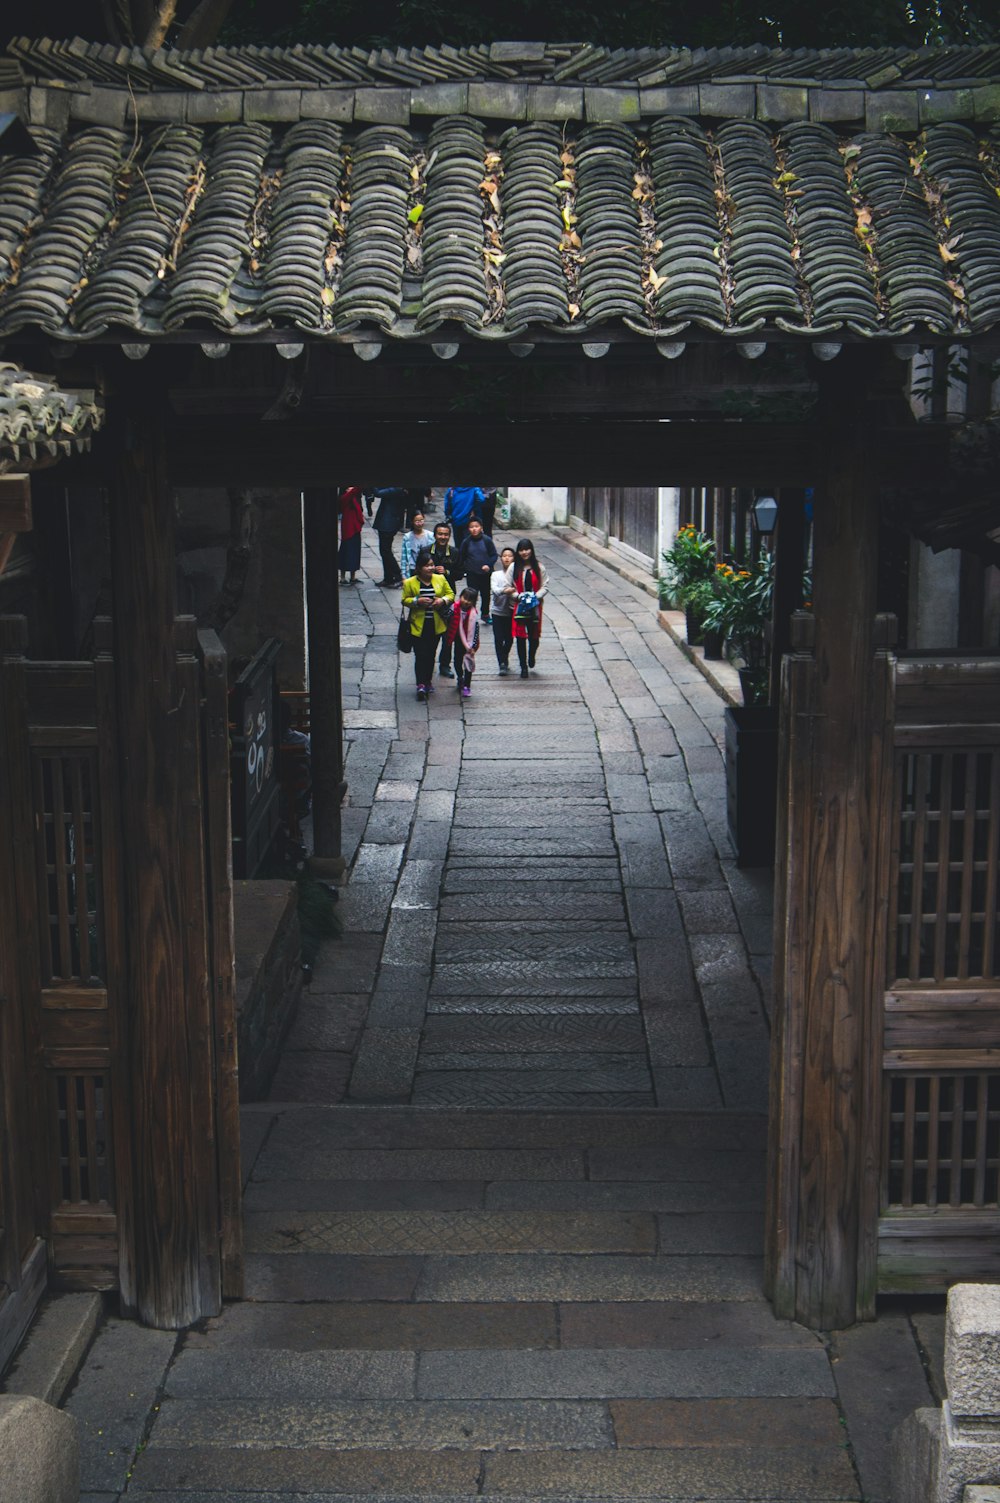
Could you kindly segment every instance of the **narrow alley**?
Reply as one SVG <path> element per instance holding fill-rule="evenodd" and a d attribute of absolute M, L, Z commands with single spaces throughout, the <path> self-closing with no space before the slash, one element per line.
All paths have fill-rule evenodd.
<path fill-rule="evenodd" d="M 410 659 L 397 654 L 398 594 L 374 586 L 378 560 L 366 537 L 365 576 L 340 592 L 350 795 L 343 828 L 353 871 L 339 903 L 345 937 L 323 949 L 266 1102 L 244 1108 L 248 1298 L 179 1337 L 112 1320 L 100 1334 L 67 1407 L 83 1425 L 87 1503 L 146 1497 L 164 1503 L 349 1503 L 349 1499 L 708 1499 L 887 1503 L 889 1434 L 899 1419 L 932 1398 L 941 1316 L 917 1308 L 887 1308 L 877 1324 L 823 1337 L 774 1317 L 762 1291 L 762 1241 L 767 1094 L 770 873 L 737 870 L 726 838 L 721 699 L 660 628 L 650 596 L 550 533 L 535 542 L 552 575 L 536 675 L 499 677 L 487 629 L 469 701 L 440 676 L 429 704 L 416 702 Z"/>
<path fill-rule="evenodd" d="M 452 681 L 439 676 L 429 705 L 415 702 L 411 660 L 396 653 L 397 593 L 367 588 L 342 590 L 345 698 L 350 806 L 345 812 L 345 850 L 356 859 L 340 909 L 350 939 L 321 961 L 271 1094 L 275 1101 L 337 1099 L 350 1062 L 317 1053 L 330 992 L 347 993 L 356 1014 L 372 994 L 348 1099 L 483 1106 L 766 1110 L 768 1034 L 763 1002 L 771 943 L 770 872 L 738 872 L 726 837 L 722 701 L 659 627 L 650 597 L 549 534 L 537 542 L 553 573 L 537 669 L 528 682 L 498 676 L 489 628 L 484 631 L 472 699 L 460 702 Z"/>

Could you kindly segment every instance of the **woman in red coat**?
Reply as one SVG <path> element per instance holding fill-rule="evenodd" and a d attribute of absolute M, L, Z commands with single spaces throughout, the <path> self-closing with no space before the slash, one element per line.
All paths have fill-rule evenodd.
<path fill-rule="evenodd" d="M 361 488 L 349 486 L 338 498 L 341 540 L 338 553 L 341 586 L 348 583 L 347 575 L 350 574 L 350 584 L 356 584 L 356 575 L 361 563 L 361 536 L 364 524 Z"/>
<path fill-rule="evenodd" d="M 520 665 L 520 678 L 527 678 L 535 665 L 542 623 L 542 600 L 548 588 L 548 574 L 537 558 L 532 541 L 523 538 L 517 545 L 512 582 L 516 593 L 512 598 L 514 602 L 513 635 Z"/>

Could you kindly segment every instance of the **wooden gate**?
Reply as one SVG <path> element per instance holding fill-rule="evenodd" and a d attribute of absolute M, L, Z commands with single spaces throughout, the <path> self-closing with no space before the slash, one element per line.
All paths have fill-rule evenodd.
<path fill-rule="evenodd" d="M 878 1229 L 878 1287 L 884 1292 L 939 1289 L 959 1280 L 1000 1279 L 1000 906 L 1000 660 L 940 660 L 897 663 L 894 787 L 884 1003 L 881 1202 Z"/>
<path fill-rule="evenodd" d="M 0 960 L 0 995 L 3 1007 L 5 1149 L 0 1184 L 2 1275 L 9 1291 L 0 1311 L 0 1361 L 4 1356 L 4 1318 L 11 1329 L 31 1316 L 33 1256 L 52 1286 L 71 1289 L 119 1289 L 125 1310 L 134 1308 L 137 1273 L 130 1227 L 131 1179 L 130 1007 L 125 981 L 129 938 L 124 921 L 122 863 L 127 835 L 121 821 L 115 685 L 109 622 L 98 622 L 96 660 L 82 663 L 35 662 L 23 656 L 26 632 L 21 618 L 5 618 L 0 626 L 0 842 L 6 855 L 0 868 L 0 908 L 16 918 L 16 947 Z M 239 1173 L 235 1071 L 225 659 L 216 640 L 206 633 L 195 654 L 194 623 L 178 622 L 180 645 L 185 645 L 191 694 L 177 709 L 189 719 L 190 767 L 186 769 L 201 817 L 193 837 L 203 846 L 206 877 L 202 892 L 191 891 L 191 927 L 204 933 L 215 1026 L 210 1044 L 216 1092 L 214 1111 L 218 1244 L 206 1259 L 216 1267 L 220 1293 L 240 1293 Z"/>

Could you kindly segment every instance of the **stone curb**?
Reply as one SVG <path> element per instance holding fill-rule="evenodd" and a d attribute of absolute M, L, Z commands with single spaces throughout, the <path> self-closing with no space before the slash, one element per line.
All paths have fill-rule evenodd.
<path fill-rule="evenodd" d="M 104 1318 L 104 1301 L 99 1293 L 80 1293 L 56 1296 L 44 1303 L 29 1330 L 18 1355 L 2 1384 L 3 1393 L 36 1398 L 50 1405 L 58 1406 L 66 1395 Z"/>
<path fill-rule="evenodd" d="M 660 626 L 701 673 L 719 696 L 728 706 L 742 708 L 743 700 L 739 685 L 738 671 L 727 662 L 706 659 L 703 648 L 689 644 L 686 637 L 685 618 L 682 612 L 660 610 L 657 617 Z"/>
<path fill-rule="evenodd" d="M 699 671 L 723 701 L 729 706 L 739 708 L 743 704 L 737 670 L 726 661 L 706 660 L 703 648 L 688 644 L 683 612 L 659 610 L 657 614 L 658 624 Z M 547 529 L 565 543 L 581 552 L 653 597 L 658 598 L 657 581 L 590 538 L 570 527 L 554 525 Z"/>

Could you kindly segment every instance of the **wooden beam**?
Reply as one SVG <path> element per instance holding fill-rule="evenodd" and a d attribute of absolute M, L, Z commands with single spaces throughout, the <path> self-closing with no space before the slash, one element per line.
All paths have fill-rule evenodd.
<path fill-rule="evenodd" d="M 313 795 L 313 854 L 324 861 L 341 857 L 341 807 L 345 790 L 344 779 L 343 726 L 337 550 L 337 499 L 334 490 L 307 489 L 304 494 L 304 517 L 309 665 L 311 759 Z"/>
<path fill-rule="evenodd" d="M 219 425 L 175 424 L 169 430 L 170 480 L 175 484 L 325 486 L 334 461 L 340 474 L 369 473 L 375 455 L 382 473 L 406 473 L 413 485 L 435 485 L 455 473 L 479 473 L 485 463 L 502 461 L 508 484 L 615 485 L 626 479 L 632 485 L 812 485 L 824 463 L 824 436 L 815 425 L 704 421 L 679 422 L 598 420 L 499 423 L 486 417 L 464 417 L 428 422 L 330 418 L 322 422 L 291 421 L 277 425 L 228 421 Z M 945 472 L 948 436 L 946 430 L 916 427 L 883 431 L 870 456 L 869 482 L 888 476 L 898 486 L 933 483 L 934 474 Z M 94 465 L 107 462 L 95 451 Z"/>
<path fill-rule="evenodd" d="M 128 1051 L 130 1069 L 135 1311 L 147 1324 L 178 1329 L 221 1309 L 211 1001 L 207 948 L 198 678 L 192 622 L 176 637 L 174 607 L 175 564 L 173 495 L 167 481 L 161 394 L 136 372 L 115 394 L 111 450 L 115 463 L 109 491 L 114 662 L 122 818 L 122 874 L 125 897 L 126 979 L 131 1021 Z"/>

